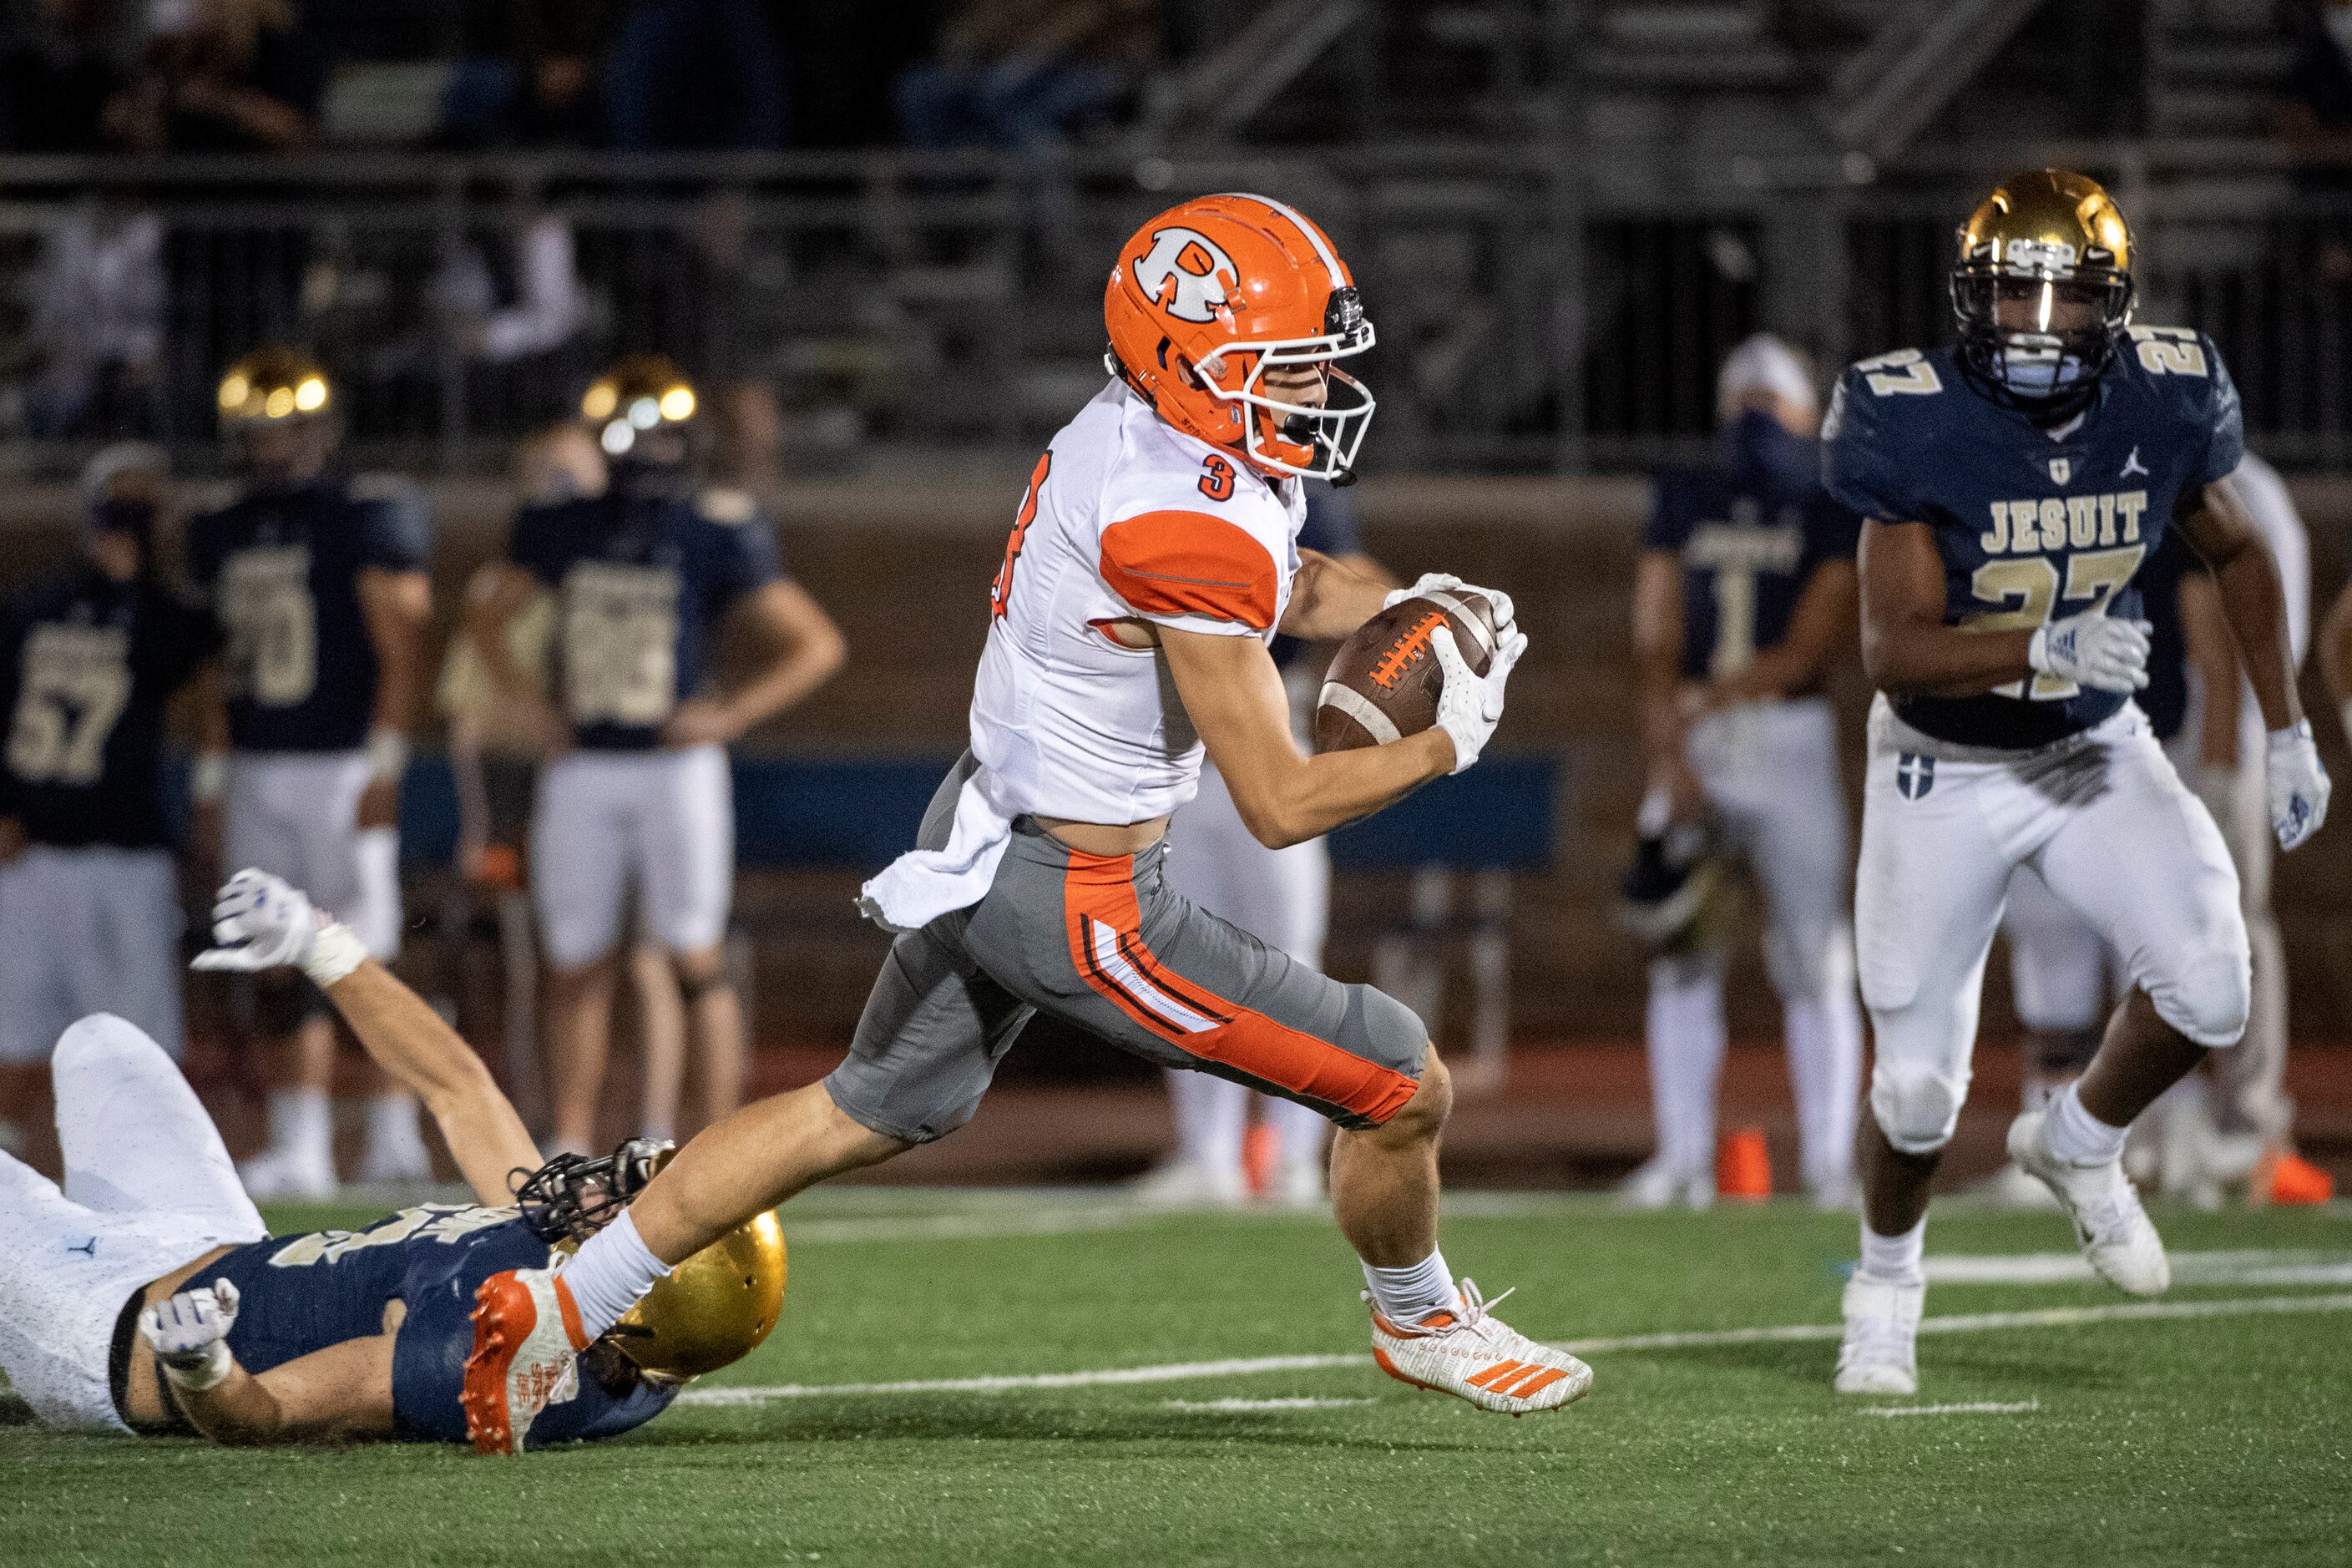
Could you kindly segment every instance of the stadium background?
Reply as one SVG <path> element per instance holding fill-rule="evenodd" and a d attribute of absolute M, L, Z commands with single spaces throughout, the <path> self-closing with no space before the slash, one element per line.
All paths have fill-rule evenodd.
<path fill-rule="evenodd" d="M 308 343 L 338 376 L 353 465 L 412 473 L 435 495 L 443 634 L 468 574 L 502 539 L 515 437 L 562 411 L 591 371 L 625 349 L 671 353 L 704 388 L 719 472 L 757 489 L 781 516 L 788 563 L 849 635 L 845 675 L 738 749 L 748 764 L 785 763 L 762 807 L 746 794 L 739 918 L 765 1086 L 813 1077 L 846 1038 L 884 940 L 854 919 L 849 894 L 912 825 L 903 781 L 934 774 L 960 743 L 984 592 L 1035 446 L 1098 384 L 1100 266 L 1140 217 L 1194 189 L 1264 189 L 1318 216 L 1354 262 L 1382 339 L 1366 371 L 1382 402 L 1358 495 L 1374 552 L 1404 573 L 1441 567 L 1512 588 L 1535 640 L 1501 738 L 1531 787 L 1339 879 L 1331 967 L 1364 977 L 1413 902 L 1404 858 L 1486 858 L 1499 822 L 1521 846 L 1507 910 L 1515 1096 L 1466 1117 L 1460 1150 L 1489 1179 L 1599 1178 L 1643 1151 L 1640 962 L 1604 917 L 1640 786 L 1626 612 L 1646 467 L 1702 449 L 1720 354 L 1753 330 L 1779 331 L 1830 368 L 1863 353 L 1942 339 L 1950 226 L 2005 171 L 2062 162 L 2109 181 L 2141 241 L 2141 320 L 2194 324 L 2217 338 L 2244 393 L 2252 444 L 2288 471 L 2313 536 L 2316 605 L 2343 584 L 2352 525 L 2352 78 L 2313 7 L 2231 0 L 1374 5 L 1364 0 L 1111 0 L 921 6 L 663 0 L 614 4 L 205 0 L 184 34 L 144 37 L 147 7 L 117 0 L 23 0 L 0 70 L 1 566 L 11 582 L 69 542 L 78 461 L 110 435 L 162 439 L 197 490 L 222 468 L 210 395 L 220 364 L 264 337 Z M 2331 1163 L 2352 1152 L 2352 839 L 2335 832 L 2279 866 L 2306 1146 Z M 1161 1114 L 1123 1058 L 1041 1038 L 1024 1044 L 1006 1077 L 1042 1096 L 992 1110 L 1005 1174 L 1083 1123 L 1100 1146 L 1053 1172 L 1105 1174 L 1140 1164 Z M 496 975 L 434 941 L 445 888 L 431 757 L 410 780 L 411 971 L 456 997 L 470 1036 L 499 1032 Z M 263 126 L 205 118 L 177 89 L 210 70 L 293 111 Z M 1977 1114 L 1997 1132 L 2011 1023 L 1996 963 Z M 1779 1020 L 1752 950 L 1731 986 L 1734 1036 L 1768 1045 Z M 1734 1066 L 1730 1109 L 1781 1126 L 1776 1066 L 1751 1051 Z M 1454 933 L 1440 1042 L 1468 1037 L 1467 945 Z M 201 1048 L 194 1068 L 236 1135 L 236 1064 Z M 192 67 L 172 43 L 251 24 L 251 50 Z M 2352 766 L 2314 674 L 2306 684 L 2331 770 Z M 1840 688 L 1850 727 L 1864 695 L 1852 668 Z"/>

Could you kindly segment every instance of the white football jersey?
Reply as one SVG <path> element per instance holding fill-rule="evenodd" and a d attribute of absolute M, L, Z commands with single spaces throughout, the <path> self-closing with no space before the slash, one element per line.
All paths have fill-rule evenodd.
<path fill-rule="evenodd" d="M 997 810 L 1118 826 L 1169 813 L 1193 796 L 1203 752 L 1158 649 L 1127 647 L 1110 635 L 1110 623 L 1138 618 L 1189 632 L 1271 638 L 1291 595 L 1306 500 L 1296 479 L 1273 487 L 1229 453 L 1172 428 L 1117 380 L 1055 436 L 1035 469 L 991 595 L 992 626 L 977 680 L 969 727 L 982 786 Z"/>

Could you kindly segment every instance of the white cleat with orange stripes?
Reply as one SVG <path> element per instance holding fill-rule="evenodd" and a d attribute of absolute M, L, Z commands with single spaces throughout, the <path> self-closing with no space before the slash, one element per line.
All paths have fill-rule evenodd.
<path fill-rule="evenodd" d="M 1374 1359 L 1389 1375 L 1419 1387 L 1460 1397 L 1486 1410 L 1518 1415 L 1559 1408 L 1583 1396 L 1591 1388 L 1592 1369 L 1568 1352 L 1533 1342 L 1496 1319 L 1471 1279 L 1465 1278 L 1458 1286 L 1465 1305 L 1459 1312 L 1439 1311 L 1411 1326 L 1394 1323 L 1374 1310 L 1370 1315 Z"/>
<path fill-rule="evenodd" d="M 470 1440 L 477 1453 L 521 1454 L 530 1426 L 549 1404 L 566 1402 L 578 1394 L 577 1355 L 588 1343 L 568 1288 L 551 1268 L 510 1270 L 491 1276 L 477 1289 L 472 1351 L 466 1363 L 460 1396 Z"/>

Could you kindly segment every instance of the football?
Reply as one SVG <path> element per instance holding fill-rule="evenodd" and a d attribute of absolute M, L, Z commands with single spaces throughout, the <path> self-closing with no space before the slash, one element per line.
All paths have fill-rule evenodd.
<path fill-rule="evenodd" d="M 1471 589 L 1409 596 L 1372 617 L 1342 644 L 1327 672 L 1315 715 L 1312 739 L 1318 753 L 1379 744 L 1420 732 L 1435 722 L 1444 671 L 1430 646 L 1431 634 L 1441 626 L 1451 627 L 1457 647 L 1473 672 L 1484 675 L 1491 660 L 1497 637 L 1492 608 L 1486 597 Z"/>

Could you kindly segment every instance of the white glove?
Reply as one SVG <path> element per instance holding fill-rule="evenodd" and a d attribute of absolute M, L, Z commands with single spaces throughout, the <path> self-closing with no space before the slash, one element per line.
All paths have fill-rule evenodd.
<path fill-rule="evenodd" d="M 213 1287 L 182 1290 L 163 1303 L 144 1308 L 138 1325 L 170 1380 L 176 1387 L 198 1392 L 214 1388 L 227 1377 L 235 1361 L 226 1340 L 237 1317 L 239 1295 L 232 1281 L 217 1278 Z"/>
<path fill-rule="evenodd" d="M 1444 677 L 1435 726 L 1447 733 L 1454 748 L 1454 763 L 1451 772 L 1458 774 L 1475 763 L 1503 714 L 1507 679 L 1528 644 L 1527 637 L 1515 629 L 1506 629 L 1499 637 L 1488 671 L 1483 677 L 1474 674 L 1458 649 L 1451 626 L 1439 626 L 1431 633 L 1429 644 L 1440 664 Z"/>
<path fill-rule="evenodd" d="M 2289 728 L 2268 732 L 2265 778 L 2271 822 L 2282 850 L 2293 850 L 2319 830 L 2326 818 L 2332 784 L 2319 758 L 2311 724 L 2306 718 Z"/>
<path fill-rule="evenodd" d="M 2148 685 L 2146 668 L 2149 647 L 2149 623 L 2117 619 L 2095 611 L 2085 612 L 2048 624 L 2034 632 L 2029 645 L 2028 661 L 2034 670 L 2102 691 L 2129 693 Z"/>
<path fill-rule="evenodd" d="M 1460 578 L 1449 574 L 1425 574 L 1412 586 L 1391 591 L 1384 598 L 1382 606 L 1385 610 L 1408 598 L 1433 593 L 1465 593 L 1480 595 L 1488 601 L 1498 635 L 1509 631 L 1514 624 L 1515 607 L 1510 596 L 1499 591 L 1465 584 Z"/>
<path fill-rule="evenodd" d="M 214 947 L 195 956 L 191 966 L 196 970 L 256 973 L 284 966 L 298 967 L 322 988 L 343 979 L 368 956 L 351 929 L 314 909 L 306 894 L 277 876 L 249 868 L 237 872 L 219 891 L 214 912 Z"/>

